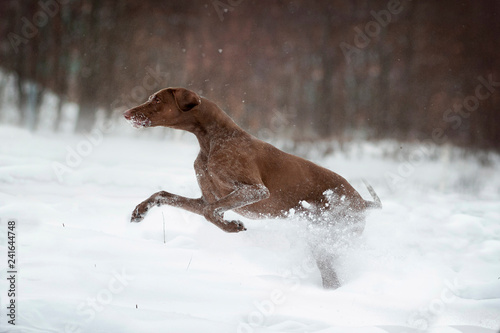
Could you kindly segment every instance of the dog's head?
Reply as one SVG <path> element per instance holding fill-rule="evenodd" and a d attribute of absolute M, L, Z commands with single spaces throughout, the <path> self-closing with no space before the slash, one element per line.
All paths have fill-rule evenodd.
<path fill-rule="evenodd" d="M 189 113 L 193 111 L 201 104 L 201 98 L 195 92 L 182 88 L 167 88 L 159 91 L 150 96 L 147 102 L 124 112 L 123 115 L 128 122 L 134 127 L 138 128 L 147 127 L 162 126 L 183 129 L 188 125 L 190 117 Z"/>

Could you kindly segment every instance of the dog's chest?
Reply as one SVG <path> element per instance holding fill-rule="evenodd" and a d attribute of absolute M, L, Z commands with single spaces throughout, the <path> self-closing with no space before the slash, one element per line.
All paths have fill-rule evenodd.
<path fill-rule="evenodd" d="M 205 199 L 210 202 L 213 202 L 229 194 L 232 190 L 232 189 L 220 181 L 219 177 L 215 175 L 209 166 L 208 158 L 204 156 L 198 156 L 194 164 L 194 167 L 198 183 Z"/>

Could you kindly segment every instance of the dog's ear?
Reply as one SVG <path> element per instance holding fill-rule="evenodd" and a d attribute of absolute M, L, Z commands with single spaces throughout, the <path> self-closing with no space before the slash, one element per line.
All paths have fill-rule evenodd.
<path fill-rule="evenodd" d="M 201 99 L 195 92 L 182 88 L 169 88 L 173 95 L 177 105 L 179 109 L 185 112 L 190 110 L 201 103 Z"/>

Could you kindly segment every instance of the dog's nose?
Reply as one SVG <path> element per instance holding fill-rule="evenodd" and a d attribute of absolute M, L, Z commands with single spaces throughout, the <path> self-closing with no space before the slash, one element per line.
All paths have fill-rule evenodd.
<path fill-rule="evenodd" d="M 124 119 L 130 120 L 132 116 L 132 109 L 128 110 L 123 113 L 123 116 L 126 118 Z"/>

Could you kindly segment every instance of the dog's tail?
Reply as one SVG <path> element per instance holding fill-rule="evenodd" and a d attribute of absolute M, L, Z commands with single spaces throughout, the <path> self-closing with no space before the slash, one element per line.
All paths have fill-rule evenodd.
<path fill-rule="evenodd" d="M 382 204 L 380 199 L 376 193 L 371 185 L 364 179 L 362 179 L 363 182 L 367 188 L 374 201 L 369 201 L 365 200 L 366 206 L 368 208 L 382 209 Z"/>

